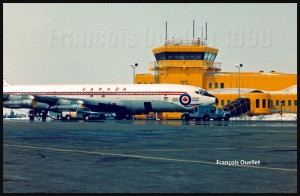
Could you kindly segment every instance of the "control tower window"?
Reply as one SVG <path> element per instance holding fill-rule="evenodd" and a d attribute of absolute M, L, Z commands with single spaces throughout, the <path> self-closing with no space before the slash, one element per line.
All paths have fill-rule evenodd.
<path fill-rule="evenodd" d="M 210 53 L 205 53 L 204 57 L 204 61 L 205 60 L 213 62 L 215 60 L 216 56 L 216 54 Z"/>
<path fill-rule="evenodd" d="M 155 57 L 157 61 L 164 60 L 204 60 L 204 52 L 163 52 L 161 53 L 155 54 Z"/>
<path fill-rule="evenodd" d="M 211 55 L 213 54 L 209 53 L 208 52 L 207 61 L 210 61 L 211 57 Z"/>
<path fill-rule="evenodd" d="M 211 53 L 211 57 L 210 57 L 209 61 L 213 61 L 212 62 L 215 60 L 216 54 Z"/>
<path fill-rule="evenodd" d="M 207 60 L 208 58 L 208 53 L 205 53 L 204 58 L 204 60 Z"/>

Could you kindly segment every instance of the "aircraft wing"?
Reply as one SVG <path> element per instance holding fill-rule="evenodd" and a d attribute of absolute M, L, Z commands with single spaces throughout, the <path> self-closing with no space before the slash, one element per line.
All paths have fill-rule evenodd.
<path fill-rule="evenodd" d="M 81 107 L 88 107 L 93 111 L 110 112 L 114 112 L 127 109 L 119 103 L 117 104 L 106 101 L 87 99 L 74 98 L 66 97 L 48 96 L 42 95 L 31 95 L 11 94 L 3 93 L 3 106 L 10 108 L 31 108 L 39 110 L 47 110 L 57 112 L 74 109 Z"/>

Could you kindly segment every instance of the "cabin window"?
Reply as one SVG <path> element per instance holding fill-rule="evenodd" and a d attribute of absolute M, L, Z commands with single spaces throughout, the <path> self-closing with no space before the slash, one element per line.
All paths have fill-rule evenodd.
<path fill-rule="evenodd" d="M 266 100 L 264 98 L 262 101 L 262 107 L 265 108 L 266 108 Z"/>
<path fill-rule="evenodd" d="M 288 100 L 288 106 L 291 106 L 291 100 Z"/>
<path fill-rule="evenodd" d="M 297 100 L 294 100 L 294 106 L 297 106 Z"/>
<path fill-rule="evenodd" d="M 259 105 L 259 99 L 256 99 L 256 108 L 257 108 L 261 107 Z"/>
<path fill-rule="evenodd" d="M 220 88 L 224 88 L 224 83 L 220 83 Z"/>
<path fill-rule="evenodd" d="M 212 83 L 209 83 L 209 88 L 212 88 Z"/>

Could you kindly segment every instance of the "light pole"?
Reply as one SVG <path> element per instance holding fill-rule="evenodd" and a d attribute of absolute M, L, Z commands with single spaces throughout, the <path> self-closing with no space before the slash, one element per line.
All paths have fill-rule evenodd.
<path fill-rule="evenodd" d="M 239 96 L 237 97 L 240 97 L 240 68 L 244 67 L 243 66 L 243 64 L 235 64 L 235 65 L 238 69 L 238 92 Z"/>
<path fill-rule="evenodd" d="M 133 64 L 129 65 L 133 68 L 133 84 L 135 84 L 135 69 L 138 65 L 138 63 Z"/>

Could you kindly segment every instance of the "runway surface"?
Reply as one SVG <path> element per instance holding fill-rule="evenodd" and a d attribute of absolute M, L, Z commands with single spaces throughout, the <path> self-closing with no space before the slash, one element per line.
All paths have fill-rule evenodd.
<path fill-rule="evenodd" d="M 118 121 L 112 120 L 89 122 L 76 121 L 72 122 L 51 121 L 43 122 L 30 122 L 26 120 L 3 120 L 3 193 L 10 193 L 149 193 L 262 193 L 297 192 L 297 124 L 294 120 L 290 122 L 270 121 L 256 121 L 202 122 L 185 122 L 172 120 L 166 121 L 146 121 L 142 120 L 130 121 Z"/>

